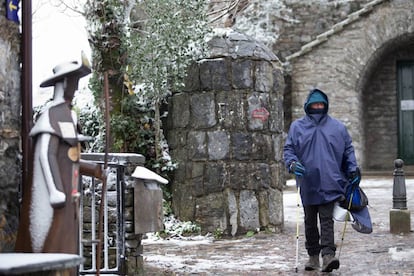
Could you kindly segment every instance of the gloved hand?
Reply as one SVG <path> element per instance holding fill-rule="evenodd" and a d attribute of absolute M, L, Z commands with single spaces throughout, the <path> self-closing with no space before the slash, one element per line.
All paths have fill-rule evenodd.
<path fill-rule="evenodd" d="M 361 180 L 361 176 L 360 169 L 357 167 L 356 171 L 349 174 L 348 180 L 352 187 L 357 187 L 359 184 Z"/>
<path fill-rule="evenodd" d="M 298 161 L 294 161 L 290 164 L 289 169 L 290 173 L 292 173 L 299 177 L 302 177 L 305 173 L 306 170 L 304 166 Z"/>

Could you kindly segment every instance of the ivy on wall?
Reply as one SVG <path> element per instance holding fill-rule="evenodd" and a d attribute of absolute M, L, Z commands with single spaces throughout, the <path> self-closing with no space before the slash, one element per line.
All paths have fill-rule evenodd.
<path fill-rule="evenodd" d="M 86 134 L 97 136 L 95 127 L 101 124 L 102 119 L 101 111 L 104 105 L 103 92 L 103 75 L 105 71 L 109 74 L 111 123 L 110 150 L 114 152 L 133 152 L 145 155 L 148 167 L 153 168 L 159 173 L 171 171 L 176 165 L 169 156 L 167 143 L 163 134 L 161 120 L 166 114 L 161 114 L 160 108 L 172 92 L 183 87 L 186 70 L 190 63 L 202 56 L 204 51 L 204 38 L 209 31 L 205 17 L 206 11 L 206 0 L 161 0 L 129 1 L 107 0 L 99 1 L 87 0 L 84 13 L 88 23 L 87 28 L 92 49 L 93 75 L 89 84 L 100 112 L 90 108 L 94 115 L 81 114 L 80 119 L 84 126 Z M 102 150 L 103 143 L 95 143 L 95 150 Z M 105 135 L 99 134 L 102 140 Z M 105 130 L 101 127 L 101 134 Z"/>

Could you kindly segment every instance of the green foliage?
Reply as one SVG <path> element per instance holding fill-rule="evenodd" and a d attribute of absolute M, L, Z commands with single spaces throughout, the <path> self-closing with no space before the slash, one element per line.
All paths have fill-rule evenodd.
<path fill-rule="evenodd" d="M 77 111 L 79 123 L 82 129 L 82 134 L 84 135 L 93 137 L 93 140 L 87 143 L 87 150 L 91 152 L 104 152 L 105 132 L 100 128 L 104 125 L 103 120 L 104 122 L 103 116 L 100 110 L 95 106 L 91 104 L 87 104 L 86 106 L 82 108 Z"/>
<path fill-rule="evenodd" d="M 110 130 L 112 143 L 110 147 L 113 152 L 131 152 L 143 154 L 146 158 L 146 166 L 169 180 L 169 173 L 175 169 L 177 165 L 170 157 L 168 144 L 163 133 L 161 119 L 164 114 L 160 114 L 160 107 L 171 93 L 183 87 L 188 66 L 203 55 L 204 38 L 209 31 L 206 18 L 206 0 L 157 0 L 133 1 L 103 0 L 99 1 L 87 0 L 85 6 L 85 16 L 87 20 L 87 29 L 92 50 L 92 62 L 93 70 L 90 85 L 96 103 L 102 111 L 104 105 L 103 92 L 103 80 L 104 72 L 108 73 L 110 90 L 111 115 Z M 86 134 L 103 138 L 104 127 L 102 117 L 92 113 L 81 115 Z M 169 192 L 164 189 L 164 195 L 169 198 Z M 98 143 L 94 147 L 99 148 L 104 144 Z M 94 123 L 86 123 L 90 119 Z M 100 135 L 95 133 L 98 128 Z M 101 127 L 96 127 L 97 122 Z"/>
<path fill-rule="evenodd" d="M 126 52 L 126 40 L 125 23 L 126 7 L 124 1 L 112 0 L 100 0 L 102 1 L 87 0 L 85 4 L 85 16 L 87 20 L 87 26 L 86 26 L 89 36 L 89 40 L 93 51 L 92 56 L 94 72 L 95 72 L 100 76 L 97 78 L 102 78 L 101 72 L 110 71 L 112 76 L 116 73 L 112 70 L 118 71 L 123 69 L 117 65 L 122 65 L 125 63 L 122 57 Z M 92 90 L 99 93 L 102 89 L 98 90 Z"/>
<path fill-rule="evenodd" d="M 246 237 L 253 237 L 255 235 L 255 231 L 250 231 L 252 230 L 248 231 L 246 234 Z"/>
<path fill-rule="evenodd" d="M 142 24 L 132 24 L 130 31 L 129 60 L 129 66 L 127 72 L 131 77 L 135 83 L 140 85 L 140 91 L 148 101 L 158 105 L 169 96 L 171 92 L 182 87 L 187 68 L 191 62 L 203 55 L 203 49 L 205 49 L 204 38 L 209 30 L 207 26 L 205 15 L 205 0 L 147 0 L 139 3 L 135 14 L 139 14 L 138 18 L 131 18 Z"/>
<path fill-rule="evenodd" d="M 153 110 L 151 110 L 145 102 L 139 101 L 137 95 L 130 95 L 123 99 L 122 100 L 122 112 L 117 114 L 112 114 L 111 119 L 111 131 L 115 138 L 114 142 L 116 150 L 122 152 L 137 152 L 144 155 L 150 159 L 154 157 L 150 150 L 154 145 L 153 115 Z"/>
<path fill-rule="evenodd" d="M 153 150 L 155 154 L 153 158 L 156 162 L 150 165 L 159 173 L 171 171 L 176 165 L 171 160 L 168 153 L 168 146 L 163 134 L 161 120 L 160 107 L 172 92 L 183 87 L 188 66 L 203 53 L 204 45 L 204 38 L 208 31 L 205 15 L 205 0 L 148 0 L 138 2 L 133 13 L 131 13 L 131 22 L 129 31 L 128 64 L 126 72 L 127 80 L 131 79 L 135 93 L 140 95 L 154 111 L 153 122 L 155 144 Z"/>
<path fill-rule="evenodd" d="M 196 234 L 200 234 L 201 232 L 201 227 L 198 225 L 194 223 L 189 221 L 183 222 L 177 219 L 172 215 L 164 217 L 164 220 L 165 230 L 158 233 L 161 237 L 178 237 L 188 235 Z"/>
<path fill-rule="evenodd" d="M 221 228 L 217 228 L 213 233 L 213 237 L 217 240 L 222 238 L 224 233 L 224 232 Z"/>

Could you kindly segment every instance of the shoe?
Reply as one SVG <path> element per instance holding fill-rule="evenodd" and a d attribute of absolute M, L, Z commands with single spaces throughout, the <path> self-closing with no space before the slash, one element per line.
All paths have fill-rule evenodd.
<path fill-rule="evenodd" d="M 315 255 L 313 256 L 309 256 L 309 260 L 308 261 L 305 265 L 305 270 L 307 271 L 318 270 L 320 266 L 319 255 Z"/>
<path fill-rule="evenodd" d="M 339 260 L 332 255 L 326 255 L 322 257 L 324 258 L 323 259 L 322 272 L 332 272 L 333 269 L 338 269 L 340 264 L 339 265 Z"/>

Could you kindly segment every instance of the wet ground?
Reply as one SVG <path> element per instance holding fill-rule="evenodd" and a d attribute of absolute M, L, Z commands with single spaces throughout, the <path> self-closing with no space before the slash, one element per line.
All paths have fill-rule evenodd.
<path fill-rule="evenodd" d="M 211 237 L 193 237 L 186 240 L 176 239 L 157 241 L 150 239 L 144 240 L 144 259 L 145 275 L 414 275 L 414 233 L 394 235 L 389 232 L 389 212 L 392 208 L 392 197 L 393 177 L 370 177 L 362 180 L 361 185 L 369 198 L 370 212 L 373 224 L 373 234 L 362 234 L 355 231 L 348 222 L 343 240 L 340 256 L 340 268 L 331 273 L 311 272 L 304 271 L 304 265 L 308 257 L 304 248 L 303 223 L 303 213 L 300 209 L 300 223 L 298 271 L 296 274 L 296 193 L 294 182 L 289 181 L 284 194 L 284 206 L 285 224 L 284 231 L 278 234 L 261 232 L 251 237 L 244 236 L 240 237 L 216 240 Z M 406 178 L 407 208 L 414 213 L 414 178 Z M 337 249 L 337 258 L 342 240 L 344 222 L 335 222 L 335 230 Z M 411 213 L 411 229 L 413 229 L 413 217 Z"/>

